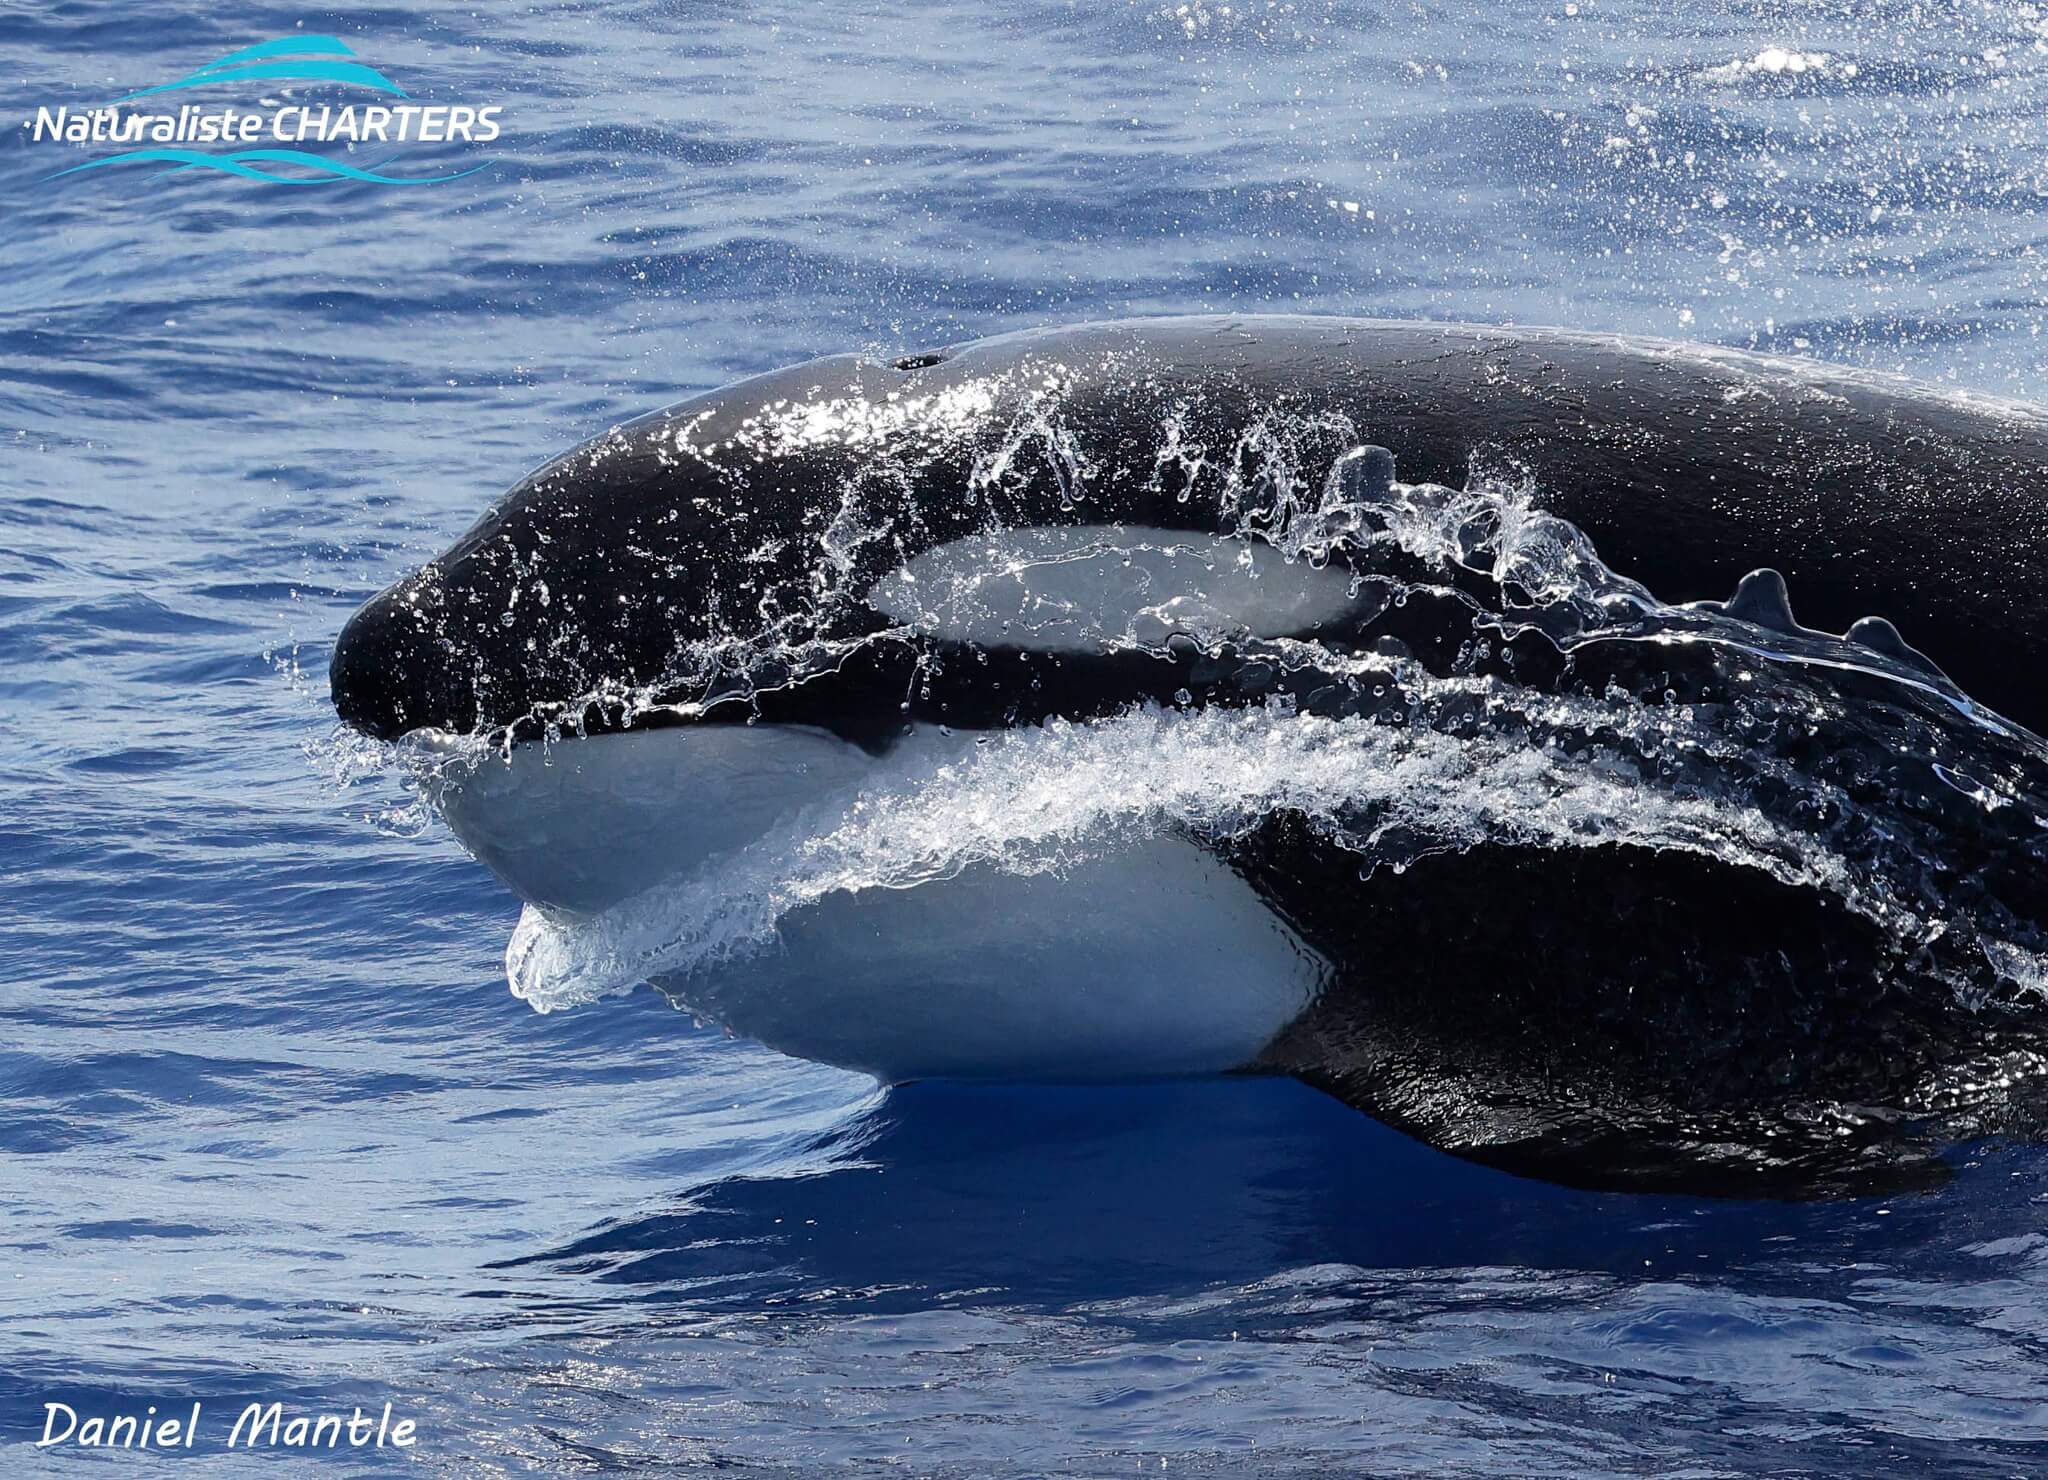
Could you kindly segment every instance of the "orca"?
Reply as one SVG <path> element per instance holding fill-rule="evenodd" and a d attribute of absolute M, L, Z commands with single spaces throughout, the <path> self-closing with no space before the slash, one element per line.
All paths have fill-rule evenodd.
<path fill-rule="evenodd" d="M 1251 811 L 1199 805 L 1021 869 L 973 846 L 893 883 L 821 870 L 803 891 L 768 878 L 776 946 L 647 974 L 691 1011 L 787 1052 L 896 1079 L 1291 1073 L 1448 1152 L 1576 1186 L 1799 1196 L 1890 1190 L 1940 1180 L 1957 1139 L 2034 1129 L 2044 1072 L 2048 686 L 2048 412 L 1841 368 L 1712 347 L 1561 330 L 1278 316 L 1130 320 L 1000 336 L 892 359 L 836 355 L 715 390 L 618 427 L 525 477 L 443 554 L 371 599 L 342 629 L 329 674 L 340 719 L 368 736 L 476 759 L 434 783 L 452 830 L 548 927 L 661 914 L 652 883 L 759 868 L 765 839 L 858 813 L 866 794 L 996 774 L 990 744 L 1031 739 L 1114 801 L 1119 754 L 1102 737 L 1163 736 L 1228 788 L 1263 766 Z M 1133 795 L 1182 797 L 1189 782 L 1128 760 Z M 899 816 L 890 847 L 936 846 Z M 1305 801 L 1290 755 L 1324 788 Z"/>

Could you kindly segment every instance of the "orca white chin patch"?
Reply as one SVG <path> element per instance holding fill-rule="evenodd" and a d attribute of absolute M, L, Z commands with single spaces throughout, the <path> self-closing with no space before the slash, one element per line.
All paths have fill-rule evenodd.
<path fill-rule="evenodd" d="M 721 968 L 656 984 L 680 1006 L 785 1053 L 870 1073 L 887 1082 L 921 1078 L 1072 1080 L 1156 1077 L 1223 1072 L 1250 1064 L 1320 991 L 1326 966 L 1233 870 L 1191 843 L 1165 836 L 1140 841 L 1057 874 L 1021 875 L 983 864 L 910 888 L 833 892 L 783 919 L 778 948 Z"/>
<path fill-rule="evenodd" d="M 1343 617 L 1355 605 L 1350 571 L 1291 559 L 1269 544 L 1191 531 L 1117 525 L 1034 527 L 967 537 L 924 552 L 881 579 L 869 593 L 869 604 L 897 622 L 932 636 L 976 646 L 1013 646 L 1078 654 L 1137 643 L 1154 647 L 1179 632 L 1201 639 L 1245 635 L 1270 638 L 1308 634 Z"/>
<path fill-rule="evenodd" d="M 873 763 L 861 749 L 819 728 L 767 725 L 705 724 L 589 736 L 549 746 L 518 744 L 507 756 L 487 755 L 472 770 L 437 785 L 432 801 L 464 847 L 526 902 L 568 915 L 592 915 L 666 878 L 694 870 L 749 844 L 808 805 L 851 791 Z M 414 742 L 435 748 L 435 737 L 420 733 Z"/>
<path fill-rule="evenodd" d="M 1191 842 L 1160 834 L 1136 838 L 1057 873 L 1023 874 L 981 863 L 908 887 L 839 887 L 785 914 L 764 949 L 656 983 L 698 1015 L 784 1052 L 896 1080 L 921 1077 L 1112 1078 L 1219 1072 L 1245 1065 L 1315 997 L 1326 967 L 1236 872 Z M 442 786 L 435 802 L 465 847 L 523 898 L 568 928 L 604 934 L 659 896 L 659 884 L 757 871 L 762 838 L 844 819 L 884 764 L 955 765 L 974 749 L 974 738 L 920 726 L 886 763 L 823 731 L 781 726 L 708 724 L 594 735 L 551 746 L 523 745 Z"/>

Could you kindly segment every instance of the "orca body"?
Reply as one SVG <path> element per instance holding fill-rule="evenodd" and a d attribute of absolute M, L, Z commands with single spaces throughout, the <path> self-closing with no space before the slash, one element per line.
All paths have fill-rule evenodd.
<path fill-rule="evenodd" d="M 900 882 L 843 868 L 804 892 L 768 881 L 778 948 L 647 974 L 697 1012 L 787 1051 L 895 1078 L 1291 1072 L 1446 1150 L 1577 1185 L 1799 1195 L 1889 1188 L 1937 1177 L 1957 1136 L 2033 1128 L 2039 1053 L 2048 710 L 2048 417 L 2026 408 L 1734 351 L 1557 331 L 1305 318 L 1152 319 L 1005 336 L 887 362 L 838 355 L 711 392 L 619 428 L 524 479 L 443 555 L 367 603 L 342 632 L 330 674 L 341 718 L 369 735 L 443 746 L 489 734 L 503 753 L 440 787 L 440 806 L 462 840 L 549 923 L 649 916 L 649 882 L 756 868 L 769 838 L 861 814 L 866 795 L 929 794 L 1019 757 L 1141 733 L 1196 754 L 1257 807 L 1207 807 L 1152 752 L 1133 752 L 1131 788 L 1156 822 L 1019 869 L 997 846 L 968 846 Z M 1007 837 L 1030 831 L 1028 788 L 1007 788 Z M 964 828 L 991 810 L 970 798 L 945 815 Z M 906 813 L 903 849 L 933 845 Z"/>

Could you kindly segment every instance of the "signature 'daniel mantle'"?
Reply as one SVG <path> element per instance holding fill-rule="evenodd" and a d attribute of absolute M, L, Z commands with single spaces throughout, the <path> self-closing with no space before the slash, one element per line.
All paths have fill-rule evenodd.
<path fill-rule="evenodd" d="M 415 1419 L 394 1417 L 390 1402 L 374 1413 L 356 1407 L 347 1415 L 335 1412 L 288 1415 L 281 1402 L 245 1404 L 225 1434 L 225 1448 L 340 1449 L 408 1449 L 417 1442 Z M 218 1438 L 201 1439 L 203 1404 L 195 1400 L 185 1412 L 160 1414 L 158 1405 L 149 1405 L 142 1414 L 82 1415 L 68 1403 L 44 1402 L 45 1420 L 38 1448 L 62 1447 L 176 1450 L 219 1442 Z"/>

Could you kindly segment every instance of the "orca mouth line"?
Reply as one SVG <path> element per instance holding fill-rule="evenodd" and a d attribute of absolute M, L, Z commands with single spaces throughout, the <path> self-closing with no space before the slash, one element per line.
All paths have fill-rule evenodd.
<path fill-rule="evenodd" d="M 527 901 L 506 960 L 515 993 L 545 1011 L 652 982 L 691 1013 L 776 1047 L 883 1077 L 1120 1077 L 1251 1068 L 1295 1074 L 1446 1150 L 1585 1185 L 1815 1193 L 1920 1184 L 1953 1138 L 2048 1124 L 2048 758 L 2035 697 L 1959 632 L 2028 654 L 2037 541 L 1965 580 L 1952 561 L 1966 534 L 2012 528 L 2010 481 L 2048 462 L 2048 435 L 1977 408 L 1855 380 L 1822 403 L 1775 364 L 1571 336 L 1305 321 L 1206 321 L 1018 335 L 880 367 L 846 357 L 746 383 L 647 418 L 541 469 L 439 559 L 351 620 L 332 673 L 343 719 L 372 735 L 433 731 L 421 785 L 467 847 Z M 1470 425 L 1536 429 L 1472 465 Z M 1855 520 L 1816 554 L 1815 510 Z M 1887 463 L 1910 416 L 1916 461 Z"/>

